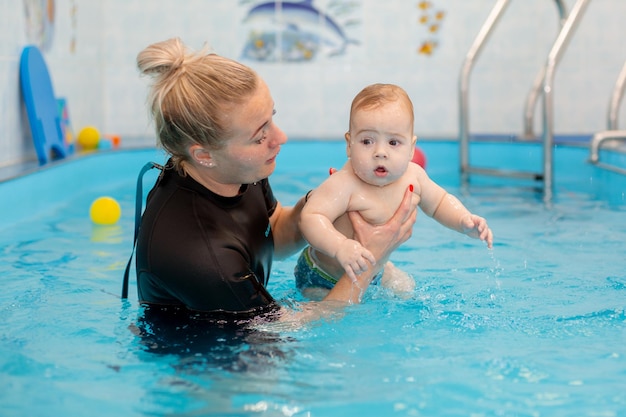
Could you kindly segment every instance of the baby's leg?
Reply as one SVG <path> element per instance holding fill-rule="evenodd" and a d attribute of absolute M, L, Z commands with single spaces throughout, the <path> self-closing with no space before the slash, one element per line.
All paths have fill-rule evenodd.
<path fill-rule="evenodd" d="M 407 296 L 414 291 L 416 285 L 414 279 L 407 273 L 398 268 L 391 262 L 387 262 L 385 265 L 383 275 L 381 279 L 381 285 L 389 289 L 399 296 Z"/>

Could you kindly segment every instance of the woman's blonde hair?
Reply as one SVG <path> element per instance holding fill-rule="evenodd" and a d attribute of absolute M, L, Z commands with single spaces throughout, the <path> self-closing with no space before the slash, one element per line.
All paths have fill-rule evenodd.
<path fill-rule="evenodd" d="M 158 142 L 171 156 L 175 167 L 180 170 L 183 162 L 189 160 L 188 147 L 193 144 L 217 148 L 221 147 L 229 135 L 231 127 L 224 116 L 232 106 L 242 103 L 253 94 L 259 84 L 257 74 L 250 68 L 233 60 L 209 53 L 204 49 L 197 52 L 189 51 L 179 38 L 175 38 L 150 45 L 137 55 L 137 66 L 142 74 L 152 76 L 154 80 L 150 88 L 148 102 L 155 125 Z"/>

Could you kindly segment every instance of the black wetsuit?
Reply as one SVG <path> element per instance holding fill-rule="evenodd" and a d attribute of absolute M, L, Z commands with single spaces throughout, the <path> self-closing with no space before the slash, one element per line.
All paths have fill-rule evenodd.
<path fill-rule="evenodd" d="M 251 316 L 275 308 L 276 304 L 265 288 L 269 278 L 273 255 L 274 245 L 269 219 L 276 207 L 277 203 L 267 179 L 254 184 L 242 186 L 239 195 L 232 197 L 223 197 L 213 193 L 189 176 L 181 176 L 168 164 L 148 196 L 138 236 L 136 260 L 138 294 L 140 302 L 152 309 L 173 307 L 187 309 L 192 312 L 213 315 Z"/>

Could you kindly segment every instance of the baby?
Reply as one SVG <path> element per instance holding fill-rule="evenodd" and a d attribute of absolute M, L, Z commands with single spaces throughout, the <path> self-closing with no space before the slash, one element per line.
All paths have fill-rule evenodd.
<path fill-rule="evenodd" d="M 485 219 L 469 212 L 460 201 L 430 179 L 422 167 L 411 162 L 417 137 L 413 134 L 414 115 L 412 102 L 405 91 L 396 85 L 386 84 L 374 84 L 363 89 L 354 99 L 351 106 L 349 132 L 345 133 L 348 160 L 344 166 L 332 175 L 310 194 L 301 215 L 300 228 L 310 246 L 304 249 L 298 261 L 295 271 L 297 285 L 305 295 L 314 296 L 314 292 L 306 290 L 320 288 L 331 289 L 344 272 L 353 279 L 367 269 L 368 264 L 376 261 L 372 254 L 355 239 L 347 212 L 358 211 L 364 220 L 372 224 L 381 224 L 389 220 L 399 206 L 408 187 L 412 192 L 412 197 L 424 213 L 449 228 L 486 242 L 488 247 L 492 247 L 493 235 Z M 382 285 L 404 291 L 411 291 L 416 284 L 407 274 L 403 274 L 404 283 L 393 282 L 399 278 L 398 270 L 388 261 L 380 278 Z"/>

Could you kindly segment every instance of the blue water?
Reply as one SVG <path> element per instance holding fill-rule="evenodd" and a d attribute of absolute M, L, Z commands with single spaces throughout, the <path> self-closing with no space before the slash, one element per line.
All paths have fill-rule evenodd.
<path fill-rule="evenodd" d="M 120 301 L 121 277 L 132 246 L 135 175 L 147 160 L 163 161 L 163 155 L 153 150 L 104 153 L 75 159 L 28 176 L 0 184 L 0 272 L 3 292 L 0 298 L 0 415 L 5 416 L 353 416 L 625 416 L 626 410 L 626 179 L 586 164 L 586 149 L 563 147 L 556 150 L 556 199 L 547 206 L 533 184 L 521 184 L 514 180 L 473 179 L 469 187 L 459 187 L 457 147 L 452 143 L 424 142 L 430 176 L 458 196 L 473 211 L 487 217 L 495 235 L 495 248 L 489 251 L 482 243 L 448 230 L 420 213 L 412 238 L 392 256 L 395 264 L 415 277 L 418 288 L 406 298 L 399 298 L 380 288 L 369 288 L 361 305 L 329 310 L 326 318 L 305 325 L 295 321 L 237 332 L 226 329 L 172 329 L 179 339 L 170 339 L 171 345 L 137 336 L 139 312 L 133 276 L 129 301 Z M 280 201 L 289 205 L 326 177 L 329 166 L 341 166 L 345 149 L 341 143 L 290 143 L 282 150 L 272 182 Z M 505 162 L 509 168 L 538 166 L 540 150 L 532 145 L 479 144 L 471 152 L 479 163 Z M 307 310 L 291 279 L 295 257 L 274 265 L 269 291 L 289 309 Z M 123 217 L 115 227 L 94 227 L 87 216 L 90 202 L 102 195 L 112 195 L 122 204 Z M 151 172 L 146 185 L 155 179 Z"/>

